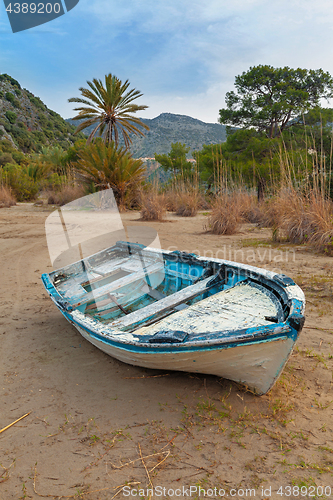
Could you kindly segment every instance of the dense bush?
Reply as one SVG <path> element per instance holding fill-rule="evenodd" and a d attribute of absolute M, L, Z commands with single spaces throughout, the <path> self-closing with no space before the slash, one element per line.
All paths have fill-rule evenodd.
<path fill-rule="evenodd" d="M 35 146 L 32 140 L 32 136 L 27 131 L 22 129 L 18 127 L 13 126 L 11 130 L 11 134 L 14 139 L 19 147 L 22 151 L 27 152 L 35 148 Z"/>
<path fill-rule="evenodd" d="M 14 160 L 11 154 L 7 152 L 3 153 L 0 153 L 0 167 L 1 167 L 9 163 L 14 163 Z"/>
<path fill-rule="evenodd" d="M 44 132 L 39 132 L 41 133 L 47 137 L 47 138 L 51 140 L 54 139 L 54 134 L 51 130 L 47 129 L 44 129 Z"/>
<path fill-rule="evenodd" d="M 6 111 L 5 115 L 8 120 L 11 124 L 14 124 L 16 121 L 17 117 L 16 113 L 13 112 L 8 110 L 9 111 Z"/>
<path fill-rule="evenodd" d="M 43 132 L 41 131 L 33 131 L 32 133 L 37 142 L 41 144 L 46 144 L 46 138 Z"/>
<path fill-rule="evenodd" d="M 15 149 L 11 143 L 8 139 L 4 138 L 4 139 L 0 141 L 0 151 L 3 152 L 7 152 L 11 153 L 16 150 Z"/>
<path fill-rule="evenodd" d="M 18 201 L 27 201 L 31 200 L 35 198 L 37 194 L 39 189 L 38 184 L 34 179 L 29 176 L 25 168 L 13 163 L 7 163 L 2 169 L 1 175 L 2 179 L 8 187 L 10 187 L 14 195 Z"/>
<path fill-rule="evenodd" d="M 31 103 L 32 103 L 38 108 L 44 111 L 46 108 L 43 102 L 37 97 L 35 97 L 31 94 L 28 95 L 28 96 Z"/>
<path fill-rule="evenodd" d="M 89 184 L 93 183 L 97 189 L 103 189 L 112 188 L 119 208 L 123 209 L 131 203 L 131 198 L 135 197 L 137 187 L 143 179 L 145 169 L 141 159 L 134 159 L 128 151 L 121 148 L 117 148 L 113 141 L 107 146 L 101 139 L 97 139 L 94 143 L 91 143 L 79 152 L 79 159 L 75 165 L 84 179 Z"/>
<path fill-rule="evenodd" d="M 10 102 L 14 107 L 20 108 L 20 104 L 19 102 L 11 92 L 6 92 L 5 96 L 6 100 Z"/>

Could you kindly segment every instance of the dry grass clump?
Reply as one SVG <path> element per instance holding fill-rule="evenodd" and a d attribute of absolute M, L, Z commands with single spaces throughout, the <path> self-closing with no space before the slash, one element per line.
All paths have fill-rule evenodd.
<path fill-rule="evenodd" d="M 281 234 L 288 241 L 296 244 L 309 243 L 318 249 L 330 253 L 333 251 L 333 203 L 316 189 L 312 190 L 305 194 L 299 192 L 292 187 L 287 190 L 281 190 L 278 195 L 267 202 L 265 208 L 265 225 L 273 228 L 273 239 L 278 240 Z"/>
<path fill-rule="evenodd" d="M 219 235 L 231 235 L 236 232 L 243 219 L 242 214 L 242 208 L 238 201 L 238 197 L 229 194 L 227 195 L 223 195 L 216 198 L 213 204 L 211 214 L 208 220 L 208 229 L 206 226 L 206 231 Z"/>
<path fill-rule="evenodd" d="M 309 243 L 316 247 L 318 249 L 326 252 L 331 255 L 333 252 L 333 204 L 332 200 L 323 198 L 320 196 L 311 195 L 309 202 L 309 212 L 310 226 Z"/>
<path fill-rule="evenodd" d="M 258 203 L 256 195 L 247 191 L 241 189 L 233 193 L 232 197 L 236 199 L 238 204 L 239 204 L 241 213 L 244 221 L 251 223 L 257 224 L 261 224 L 263 220 L 264 215 L 263 214 L 262 204 Z"/>
<path fill-rule="evenodd" d="M 3 185 L 1 186 L 0 187 L 0 208 L 9 207 L 15 205 L 16 205 L 16 200 L 11 191 L 10 188 L 7 187 Z"/>
<path fill-rule="evenodd" d="M 82 197 L 86 194 L 83 187 L 79 185 L 65 185 L 61 190 L 57 191 L 50 191 L 48 194 L 48 198 L 47 203 L 53 205 L 58 205 L 62 206 L 70 202 Z"/>
<path fill-rule="evenodd" d="M 193 185 L 188 182 L 182 182 L 177 185 L 175 184 L 165 192 L 166 206 L 167 210 L 170 211 L 175 212 L 176 215 L 186 217 L 194 217 L 200 208 L 207 208 L 207 203 L 201 193 L 198 185 L 195 181 Z"/>
<path fill-rule="evenodd" d="M 168 212 L 176 212 L 178 204 L 177 201 L 177 196 L 178 198 L 177 192 L 175 188 L 169 188 L 171 189 L 167 189 L 164 193 L 165 207 Z"/>
<path fill-rule="evenodd" d="M 190 188 L 184 185 L 178 192 L 176 200 L 176 215 L 187 217 L 192 217 L 196 215 L 200 205 L 200 199 L 201 197 L 198 189 L 194 188 Z"/>
<path fill-rule="evenodd" d="M 215 200 L 212 205 L 212 211 L 208 221 L 208 230 L 214 234 L 221 234 L 230 235 L 235 233 L 238 229 L 240 224 L 243 222 L 258 223 L 256 224 L 262 223 L 264 216 L 262 204 L 258 204 L 256 196 L 240 188 L 239 190 L 235 190 L 228 194 L 220 194 Z"/>
<path fill-rule="evenodd" d="M 154 188 L 149 191 L 141 193 L 141 219 L 147 221 L 159 221 L 163 220 L 166 212 L 166 203 L 165 196 L 159 193 L 157 189 Z"/>

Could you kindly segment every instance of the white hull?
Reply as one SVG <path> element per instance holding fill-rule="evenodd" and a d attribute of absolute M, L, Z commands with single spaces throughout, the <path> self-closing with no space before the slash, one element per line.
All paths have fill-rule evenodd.
<path fill-rule="evenodd" d="M 265 394 L 274 384 L 288 359 L 294 344 L 293 340 L 287 337 L 274 340 L 251 343 L 241 346 L 207 350 L 197 350 L 181 352 L 154 352 L 148 353 L 132 352 L 112 345 L 94 338 L 83 329 L 75 325 L 82 336 L 105 353 L 125 363 L 146 368 L 211 374 L 240 383 L 259 395 Z"/>

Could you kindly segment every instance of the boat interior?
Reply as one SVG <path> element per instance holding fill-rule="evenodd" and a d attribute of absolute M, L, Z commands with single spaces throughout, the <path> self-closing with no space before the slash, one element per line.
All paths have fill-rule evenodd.
<path fill-rule="evenodd" d="M 184 327 L 195 336 L 209 327 L 212 332 L 216 329 L 221 330 L 221 321 L 225 330 L 263 326 L 285 321 L 289 312 L 289 301 L 283 289 L 283 276 L 275 282 L 255 273 L 251 273 L 234 265 L 200 259 L 195 255 L 177 251 L 169 253 L 143 248 L 142 245 L 118 242 L 115 246 L 51 273 L 49 278 L 64 302 L 68 311 L 76 310 L 105 325 L 114 326 L 119 330 L 131 332 L 159 323 L 164 325 L 167 332 L 171 317 L 177 323 L 180 337 Z M 157 330 L 155 342 L 178 342 L 182 339 L 170 335 L 163 339 Z"/>

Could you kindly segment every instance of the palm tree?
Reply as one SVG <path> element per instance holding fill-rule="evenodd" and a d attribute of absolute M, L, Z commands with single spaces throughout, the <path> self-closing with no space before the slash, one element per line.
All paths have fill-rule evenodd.
<path fill-rule="evenodd" d="M 105 76 L 105 88 L 101 80 L 95 79 L 91 82 L 87 81 L 90 89 L 82 88 L 79 89 L 84 98 L 69 98 L 69 102 L 83 103 L 85 106 L 73 109 L 80 112 L 72 120 L 83 120 L 76 129 L 76 133 L 94 124 L 94 127 L 88 138 L 89 143 L 97 132 L 104 137 L 104 142 L 110 142 L 114 140 L 116 147 L 119 143 L 119 133 L 122 133 L 126 148 L 128 148 L 131 142 L 130 133 L 143 136 L 145 134 L 136 126 L 140 126 L 149 131 L 149 127 L 132 114 L 145 109 L 149 106 L 133 104 L 133 101 L 143 95 L 139 91 L 134 89 L 128 90 L 130 84 L 127 79 L 124 83 L 115 76 L 111 74 Z"/>
<path fill-rule="evenodd" d="M 88 145 L 79 152 L 79 158 L 76 166 L 79 172 L 88 183 L 93 183 L 98 190 L 106 189 L 111 187 L 113 189 L 119 208 L 124 208 L 125 204 L 125 196 L 131 194 L 135 188 L 143 179 L 143 175 L 145 171 L 142 160 L 132 158 L 131 154 L 124 149 L 116 147 L 114 141 L 108 145 L 104 144 L 102 140 L 99 139 L 93 143 Z"/>

